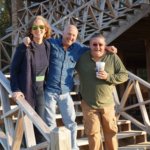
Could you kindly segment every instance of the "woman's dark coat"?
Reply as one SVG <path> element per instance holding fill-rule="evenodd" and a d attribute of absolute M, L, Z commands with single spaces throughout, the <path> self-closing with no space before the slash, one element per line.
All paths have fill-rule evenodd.
<path fill-rule="evenodd" d="M 35 81 L 36 77 L 35 66 L 35 61 L 33 55 L 34 57 L 34 45 L 32 41 L 30 47 L 27 48 L 23 43 L 18 46 L 18 48 L 17 48 L 13 58 L 10 70 L 11 78 L 10 82 L 11 84 L 11 88 L 12 92 L 22 91 L 21 92 L 25 94 L 25 98 L 33 108 L 35 105 L 35 85 L 36 87 Z M 47 56 L 47 58 L 40 58 L 43 59 L 48 59 L 48 63 L 49 62 L 50 50 L 50 44 L 45 39 L 44 43 L 46 48 Z"/>

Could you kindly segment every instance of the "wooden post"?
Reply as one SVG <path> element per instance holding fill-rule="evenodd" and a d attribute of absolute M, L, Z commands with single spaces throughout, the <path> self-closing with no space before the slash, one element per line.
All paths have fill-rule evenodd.
<path fill-rule="evenodd" d="M 12 22 L 12 27 L 14 32 L 18 27 L 18 18 L 20 19 L 22 16 L 22 12 L 18 12 L 20 13 L 16 12 L 24 6 L 24 1 L 16 0 L 11 0 L 11 10 L 12 18 L 11 16 Z M 12 59 L 15 52 L 17 44 L 18 46 L 19 38 L 19 33 L 16 34 L 16 32 L 13 33 L 12 31 L 12 45 L 14 45 L 12 48 L 12 55 L 11 57 Z"/>
<path fill-rule="evenodd" d="M 150 56 L 150 40 L 146 39 L 148 40 L 145 40 L 145 44 L 146 54 L 146 64 L 147 76 L 147 80 L 150 84 L 150 58 L 149 60 Z M 148 105 L 149 109 L 148 110 L 150 114 L 150 105 L 149 103 L 149 107 Z M 150 99 L 150 94 L 148 91 L 148 96 Z"/>
<path fill-rule="evenodd" d="M 147 76 L 147 81 L 150 82 L 150 58 L 149 60 L 150 56 L 150 40 L 145 40 L 145 44 L 146 54 L 146 62 Z"/>
<path fill-rule="evenodd" d="M 12 25 L 13 31 L 17 29 L 18 20 L 17 15 L 17 0 L 11 0 L 11 5 L 12 3 L 11 7 L 12 19 Z M 12 44 L 17 44 L 13 42 L 15 41 L 14 40 L 16 35 L 13 33 L 12 36 Z M 12 57 L 15 51 L 16 47 L 12 47 Z"/>
<path fill-rule="evenodd" d="M 50 137 L 51 145 L 50 144 L 51 150 L 71 150 L 71 134 L 70 132 L 67 128 L 63 127 L 59 127 L 61 128 L 56 128 L 50 133 Z"/>
<path fill-rule="evenodd" d="M 8 150 L 10 150 L 12 145 L 14 133 L 15 129 L 14 131 L 13 121 L 12 118 L 6 117 L 4 118 L 5 130 L 7 138 Z M 3 108 L 3 114 L 7 113 L 11 108 L 10 109 L 10 104 L 8 94 L 6 90 L 7 89 L 3 89 L 5 88 L 0 84 L 0 95 L 1 105 Z M 1 78 L 0 80 L 1 82 Z"/>
<path fill-rule="evenodd" d="M 10 150 L 20 150 L 20 148 L 22 140 L 24 130 L 23 127 L 23 116 L 21 115 L 21 111 L 19 111 L 18 116 L 18 117 L 15 130 L 15 136 L 14 134 L 12 149 Z"/>

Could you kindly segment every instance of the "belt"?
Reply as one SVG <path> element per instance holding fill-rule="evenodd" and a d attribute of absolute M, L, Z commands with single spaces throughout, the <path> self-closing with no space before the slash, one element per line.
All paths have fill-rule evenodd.
<path fill-rule="evenodd" d="M 45 76 L 36 76 L 36 80 L 37 82 L 40 81 L 44 81 Z"/>

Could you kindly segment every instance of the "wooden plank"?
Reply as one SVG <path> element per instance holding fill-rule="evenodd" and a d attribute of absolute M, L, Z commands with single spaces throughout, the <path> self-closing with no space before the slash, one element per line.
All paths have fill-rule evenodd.
<path fill-rule="evenodd" d="M 13 139 L 14 131 L 13 121 L 12 118 L 6 118 L 8 117 L 4 118 L 4 122 L 6 133 L 7 138 L 8 142 L 8 150 L 11 149 Z M 10 104 L 8 95 L 7 91 L 3 88 L 1 84 L 0 85 L 0 92 L 1 90 L 0 94 L 1 104 L 3 108 L 3 113 L 7 113 L 10 109 Z"/>
<path fill-rule="evenodd" d="M 89 13 L 92 18 L 92 20 L 96 26 L 100 27 L 98 22 L 96 18 L 93 10 L 92 7 L 89 7 Z"/>
<path fill-rule="evenodd" d="M 113 17 L 117 17 L 115 11 L 112 6 L 112 2 L 110 0 L 106 0 L 106 2 L 111 13 Z"/>
<path fill-rule="evenodd" d="M 0 84 L 2 84 L 2 86 L 6 89 L 9 94 L 12 94 L 11 88 L 10 87 L 10 83 L 8 79 L 7 79 L 4 75 L 0 70 Z"/>
<path fill-rule="evenodd" d="M 33 123 L 32 122 L 26 114 L 25 116 L 22 112 L 22 115 L 24 115 L 23 119 L 23 123 L 25 134 L 26 143 L 27 147 L 30 147 L 36 145 L 35 135 L 34 130 Z M 37 123 L 38 125 L 38 122 Z"/>
<path fill-rule="evenodd" d="M 143 105 L 149 104 L 150 102 L 150 100 L 145 100 L 147 101 L 140 102 L 136 104 L 134 104 L 130 106 L 125 107 L 121 110 L 123 111 L 126 111 L 133 108 Z"/>
<path fill-rule="evenodd" d="M 146 56 L 146 62 L 147 76 L 148 82 L 150 82 L 150 58 L 149 60 L 150 56 L 150 40 L 146 39 L 145 38 L 145 42 Z"/>
<path fill-rule="evenodd" d="M 148 132 L 150 135 L 150 131 L 146 129 L 146 127 L 140 122 L 133 117 L 128 114 L 125 112 L 121 112 L 121 116 L 125 117 L 124 118 L 129 120 L 138 127 L 143 130 Z"/>
<path fill-rule="evenodd" d="M 146 132 L 144 131 L 136 131 L 132 130 L 130 131 L 126 131 L 120 132 L 117 134 L 118 138 L 119 139 L 128 138 L 129 137 L 141 135 L 146 135 Z"/>
<path fill-rule="evenodd" d="M 119 150 L 149 150 L 150 148 L 150 142 L 144 142 L 140 143 L 131 145 L 128 145 L 123 147 L 119 147 Z"/>
<path fill-rule="evenodd" d="M 88 140 L 85 136 L 84 138 L 77 139 L 77 145 L 79 146 L 88 145 Z"/>
<path fill-rule="evenodd" d="M 146 133 L 147 132 L 139 131 L 129 131 L 127 132 L 121 132 L 117 134 L 118 138 L 118 139 L 122 139 L 127 138 L 134 136 L 137 137 L 135 136 L 143 135 L 143 137 Z M 87 137 L 85 137 L 77 139 L 77 145 L 79 146 L 88 145 L 88 141 Z M 104 142 L 104 137 L 103 140 Z"/>
<path fill-rule="evenodd" d="M 50 129 L 46 124 L 41 118 L 35 111 L 28 103 L 26 100 L 21 97 L 19 97 L 17 101 L 17 103 L 22 111 L 25 113 L 32 122 L 37 128 L 39 131 L 45 138 L 49 143 L 50 141 L 50 131 L 51 131 Z"/>
<path fill-rule="evenodd" d="M 79 117 L 79 116 L 83 116 L 83 113 L 81 112 L 76 112 L 76 116 Z M 62 118 L 61 114 L 57 114 L 56 117 L 56 119 L 58 119 Z"/>
<path fill-rule="evenodd" d="M 51 150 L 71 150 L 71 134 L 70 132 L 67 128 L 63 127 L 59 127 L 61 128 L 56 128 L 53 130 L 52 131 L 50 135 L 51 139 Z"/>
<path fill-rule="evenodd" d="M 21 113 L 21 111 L 19 111 L 18 115 L 18 119 L 16 125 L 14 137 L 13 139 L 12 150 L 20 150 L 21 142 L 22 142 L 23 132 L 23 117 Z"/>
<path fill-rule="evenodd" d="M 32 128 L 33 125 L 31 125 L 32 123 L 33 122 L 34 124 L 39 130 L 46 139 L 46 140 L 50 142 L 50 130 L 48 126 L 46 124 L 38 115 L 33 109 L 27 102 L 26 100 L 21 97 L 17 100 L 17 104 L 18 104 L 20 109 L 24 112 L 26 113 L 29 118 L 28 120 L 28 124 L 31 124 L 29 125 L 25 126 L 26 132 L 29 136 L 27 137 L 30 137 L 30 134 L 33 132 L 28 132 L 28 126 Z M 6 89 L 9 93 L 10 94 L 12 93 L 10 89 L 10 84 L 8 80 L 6 78 L 0 70 L 0 82 L 2 85 L 0 88 L 1 93 L 0 94 L 2 102 L 3 112 L 4 113 L 8 113 L 6 112 L 10 111 L 10 105 L 9 101 L 8 94 L 5 90 Z M 10 147 L 12 145 L 12 141 L 14 133 L 13 123 L 11 118 L 4 118 L 4 121 L 8 138 L 8 143 Z M 33 145 L 34 141 L 33 143 L 34 140 L 28 140 L 29 146 Z M 6 88 L 4 90 L 2 87 L 2 86 Z M 26 120 L 25 122 L 24 124 L 26 124 Z M 29 143 L 31 142 L 32 144 Z M 31 122 L 30 120 L 31 118 Z"/>
<path fill-rule="evenodd" d="M 92 3 L 90 2 L 95 0 L 92 0 L 86 3 L 84 4 L 86 5 L 82 5 L 78 8 L 73 11 L 69 14 L 64 16 L 64 17 L 60 19 L 55 23 L 52 25 L 55 26 L 62 22 L 68 18 L 71 18 L 69 17 L 74 16 L 74 14 L 78 13 L 78 12 L 87 7 Z"/>
<path fill-rule="evenodd" d="M 118 120 L 117 123 L 118 126 L 125 125 L 131 126 L 129 125 L 131 125 L 131 121 L 129 120 Z M 84 130 L 84 125 L 82 124 L 78 124 L 77 129 L 78 130 Z"/>
<path fill-rule="evenodd" d="M 19 107 L 17 106 L 12 109 L 6 112 L 5 114 L 1 115 L 1 117 L 0 118 L 3 119 L 7 117 L 9 117 L 15 114 L 16 114 L 16 113 L 19 109 Z"/>
<path fill-rule="evenodd" d="M 128 70 L 129 78 L 132 80 L 138 80 L 139 83 L 145 86 L 150 89 L 150 83 L 147 82 L 139 77 L 135 75 L 129 71 Z"/>
<path fill-rule="evenodd" d="M 115 85 L 113 89 L 113 94 L 114 100 L 116 105 L 120 105 L 120 103 L 117 91 Z"/>
<path fill-rule="evenodd" d="M 137 10 L 136 8 L 136 13 L 134 15 L 130 15 L 126 16 L 128 17 L 128 21 L 127 19 L 124 24 L 115 30 L 111 31 L 111 35 L 110 33 L 106 38 L 106 40 L 107 44 L 108 44 L 118 37 L 124 32 L 136 23 L 142 18 L 147 15 L 150 11 L 150 6 L 146 4 L 141 4 L 142 8 L 137 11 Z"/>
<path fill-rule="evenodd" d="M 98 16 L 98 21 L 100 29 L 102 26 L 103 20 L 104 22 L 103 17 L 104 13 L 105 12 L 101 11 Z M 102 0 L 104 1 L 101 1 L 99 8 L 100 6 L 100 10 L 104 10 L 105 6 L 105 4 L 106 0 Z"/>
<path fill-rule="evenodd" d="M 4 149 L 7 150 L 8 150 L 7 138 L 4 132 L 0 129 L 0 142 Z"/>
<path fill-rule="evenodd" d="M 133 87 L 133 81 L 130 80 L 128 83 L 128 84 L 124 93 L 121 99 L 120 108 L 120 109 L 124 108 L 125 104 L 130 93 Z"/>
<path fill-rule="evenodd" d="M 146 126 L 146 128 L 149 128 L 150 124 L 149 116 L 148 115 L 145 105 L 140 105 L 140 108 L 143 120 Z M 136 81 L 134 85 L 135 90 L 137 98 L 139 103 L 142 103 L 144 101 L 143 98 L 140 88 L 138 81 Z"/>
<path fill-rule="evenodd" d="M 47 142 L 43 142 L 41 143 L 36 145 L 29 148 L 23 148 L 20 150 L 40 150 L 44 149 L 45 150 L 50 150 L 49 145 L 49 143 Z M 47 149 L 45 149 L 45 148 L 46 148 Z"/>

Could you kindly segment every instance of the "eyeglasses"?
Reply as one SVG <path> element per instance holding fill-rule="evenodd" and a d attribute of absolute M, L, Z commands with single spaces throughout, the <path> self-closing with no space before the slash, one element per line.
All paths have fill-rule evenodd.
<path fill-rule="evenodd" d="M 32 30 L 38 30 L 38 27 L 40 29 L 44 29 L 46 27 L 43 25 L 33 25 L 32 28 Z"/>
<path fill-rule="evenodd" d="M 105 44 L 97 43 L 96 43 L 91 44 L 95 47 L 99 46 L 103 46 Z"/>
<path fill-rule="evenodd" d="M 94 47 L 99 46 L 103 46 L 105 44 L 97 43 L 93 43 L 93 45 Z"/>

